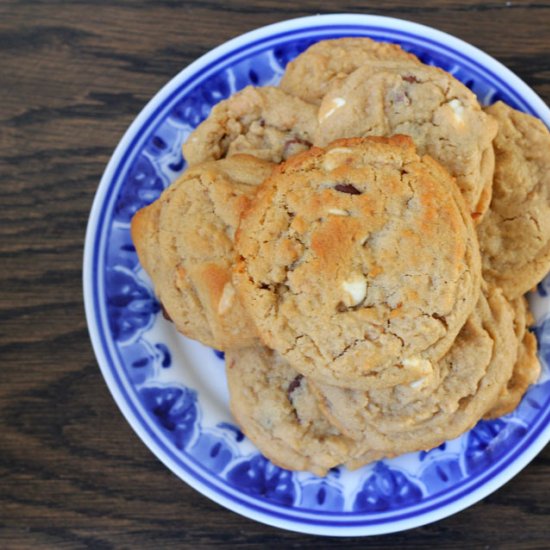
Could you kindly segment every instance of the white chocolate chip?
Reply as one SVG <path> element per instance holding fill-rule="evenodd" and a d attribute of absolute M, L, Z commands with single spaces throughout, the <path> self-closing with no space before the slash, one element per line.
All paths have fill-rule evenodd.
<path fill-rule="evenodd" d="M 456 122 L 460 124 L 464 124 L 464 118 L 463 120 L 464 111 L 464 107 L 462 103 L 457 99 L 452 99 L 448 104 L 453 112 L 453 116 Z"/>
<path fill-rule="evenodd" d="M 331 100 L 327 103 L 323 102 L 319 110 L 318 115 L 318 121 L 322 122 L 332 115 L 335 112 L 346 104 L 346 100 L 344 98 L 336 97 Z"/>
<path fill-rule="evenodd" d="M 331 214 L 339 216 L 348 216 L 349 214 L 349 212 L 345 210 L 337 208 L 329 208 L 328 211 L 329 214 Z"/>
<path fill-rule="evenodd" d="M 415 356 L 404 359 L 401 364 L 406 368 L 419 372 L 419 376 L 423 377 L 428 375 L 433 372 L 433 368 L 431 363 L 427 360 L 416 356 Z"/>
<path fill-rule="evenodd" d="M 363 275 L 359 275 L 347 281 L 342 282 L 342 287 L 346 294 L 343 301 L 346 306 L 351 307 L 359 304 L 365 299 L 367 291 L 367 282 Z"/>
<path fill-rule="evenodd" d="M 342 160 L 341 155 L 345 155 L 353 152 L 350 148 L 342 147 L 337 147 L 329 150 L 325 153 L 323 163 L 323 168 L 326 170 L 332 170 L 336 168 L 342 164 Z"/>
<path fill-rule="evenodd" d="M 427 377 L 423 377 L 419 379 L 414 381 L 409 384 L 409 387 L 413 389 L 418 389 L 426 385 L 427 379 Z"/>
<path fill-rule="evenodd" d="M 221 316 L 228 311 L 232 304 L 235 296 L 235 290 L 231 283 L 227 282 L 224 286 L 218 305 L 218 312 Z"/>

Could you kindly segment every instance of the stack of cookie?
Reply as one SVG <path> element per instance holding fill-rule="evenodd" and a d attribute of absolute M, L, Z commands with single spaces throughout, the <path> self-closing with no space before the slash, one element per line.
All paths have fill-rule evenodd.
<path fill-rule="evenodd" d="M 524 295 L 546 275 L 550 266 L 550 134 L 541 122 L 500 103 L 482 110 L 474 94 L 446 72 L 424 64 L 397 46 L 363 39 L 341 39 L 318 43 L 290 63 L 279 87 L 246 88 L 217 105 L 182 147 L 189 168 L 156 202 L 137 213 L 132 222 L 132 235 L 141 261 L 167 314 L 181 333 L 226 352 L 226 370 L 233 414 L 245 433 L 267 457 L 282 467 L 322 474 L 340 463 L 354 468 L 376 459 L 432 448 L 465 432 L 482 418 L 492 418 L 511 412 L 539 373 L 535 337 L 526 329 L 532 320 Z"/>

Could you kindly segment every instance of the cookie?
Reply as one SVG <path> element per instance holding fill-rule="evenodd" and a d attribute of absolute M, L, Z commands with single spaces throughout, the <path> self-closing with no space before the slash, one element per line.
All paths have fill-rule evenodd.
<path fill-rule="evenodd" d="M 221 159 L 237 153 L 246 153 L 268 161 L 279 162 L 310 147 L 317 124 L 316 114 L 317 108 L 274 87 L 253 87 L 249 86 L 214 106 L 208 118 L 191 133 L 183 147 L 183 155 L 190 166 L 206 161 Z"/>
<path fill-rule="evenodd" d="M 184 335 L 221 350 L 248 345 L 255 341 L 255 330 L 244 310 L 231 282 L 231 270 L 235 257 L 233 243 L 234 235 L 242 210 L 246 208 L 258 185 L 272 172 L 272 164 L 248 155 L 237 155 L 227 159 L 203 164 L 187 171 L 175 182 L 167 188 L 156 202 L 136 214 L 132 221 L 132 236 L 140 261 L 151 278 L 157 295 L 168 315 Z"/>
<path fill-rule="evenodd" d="M 534 384 L 537 380 L 541 371 L 541 367 L 537 355 L 537 342 L 535 336 L 530 332 L 526 332 L 524 338 L 519 346 L 518 358 L 514 367 L 512 376 L 501 393 L 498 401 L 492 409 L 486 413 L 485 418 L 490 419 L 501 417 L 514 411 L 517 407 L 530 385 Z"/>
<path fill-rule="evenodd" d="M 238 350 L 230 350 L 226 355 L 226 372 L 230 395 L 231 410 L 242 430 L 264 455 L 280 467 L 291 470 L 307 470 L 319 476 L 325 476 L 329 469 L 353 459 L 359 465 L 381 457 L 380 453 L 358 454 L 361 450 L 356 442 L 344 436 L 326 420 L 319 410 L 316 399 L 309 389 L 308 380 L 293 369 L 275 352 L 259 346 Z"/>
<path fill-rule="evenodd" d="M 131 225 L 131 235 L 140 263 L 152 281 L 155 292 L 161 303 L 164 317 L 175 322 L 178 330 L 184 334 L 208 345 L 213 345 L 214 340 L 202 306 L 188 277 L 182 276 L 186 273 L 175 258 L 173 262 L 168 262 L 162 257 L 159 239 L 159 228 L 162 205 L 162 201 L 158 200 L 135 213 Z"/>
<path fill-rule="evenodd" d="M 388 369 L 397 380 L 423 377 L 428 361 L 439 359 L 448 349 L 476 303 L 480 285 L 480 259 L 474 228 L 454 181 L 442 167 L 428 156 L 418 156 L 411 138 L 398 136 L 391 138 L 348 139 L 295 156 L 280 167 L 261 186 L 249 210 L 243 215 L 235 243 L 241 259 L 236 266 L 234 281 L 265 345 L 280 352 L 297 371 L 322 382 L 365 390 Z"/>
<path fill-rule="evenodd" d="M 401 133 L 412 137 L 420 154 L 429 154 L 444 166 L 456 180 L 473 217 L 477 219 L 482 217 L 489 204 L 494 162 L 492 144 L 498 126 L 493 117 L 483 112 L 474 94 L 448 73 L 435 67 L 419 64 L 409 64 L 398 68 L 380 62 L 360 67 L 324 96 L 319 109 L 319 125 L 314 141 L 315 145 L 322 146 L 338 138 L 373 135 L 388 136 Z"/>
<path fill-rule="evenodd" d="M 368 38 L 339 38 L 341 39 L 325 40 L 314 44 L 287 65 L 279 86 L 285 91 L 310 103 L 319 104 L 331 86 L 341 80 L 361 66 L 378 60 L 382 60 L 409 63 L 419 63 L 418 59 L 395 44 L 374 41 Z"/>
<path fill-rule="evenodd" d="M 158 233 L 159 217 L 161 209 L 161 201 L 155 201 L 148 206 L 141 209 L 135 213 L 131 222 L 131 236 L 141 265 L 151 278 L 158 278 L 160 270 L 158 248 Z"/>
<path fill-rule="evenodd" d="M 537 354 L 537 342 L 534 334 L 528 331 L 527 327 L 533 323 L 533 318 L 529 311 L 527 301 L 523 296 L 512 302 L 515 312 L 515 317 L 514 321 L 515 333 L 519 343 L 518 356 L 511 377 L 508 382 L 501 390 L 497 403 L 485 414 L 485 418 L 492 419 L 505 415 L 515 410 L 530 385 L 536 382 L 540 374 L 541 367 Z"/>
<path fill-rule="evenodd" d="M 529 115 L 517 111 L 499 101 L 485 111 L 499 121 L 499 130 L 494 143 L 496 162 L 493 187 L 493 195 L 488 214 L 477 229 L 482 253 L 484 278 L 501 287 L 510 299 L 519 297 L 534 287 L 550 271 L 550 133 L 541 121 Z"/>
<path fill-rule="evenodd" d="M 465 324 L 449 352 L 433 367 L 438 376 L 391 388 L 362 392 L 315 384 L 315 392 L 325 415 L 345 434 L 358 441 L 363 441 L 366 449 L 383 451 L 390 456 L 421 450 L 428 450 L 458 436 L 475 425 L 497 401 L 501 390 L 511 376 L 518 349 L 518 342 L 514 334 L 514 311 L 499 289 L 493 288 L 482 294 L 474 311 Z"/>

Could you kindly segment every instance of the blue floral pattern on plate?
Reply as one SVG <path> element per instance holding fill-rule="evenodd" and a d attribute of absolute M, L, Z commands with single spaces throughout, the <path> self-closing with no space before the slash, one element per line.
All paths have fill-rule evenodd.
<path fill-rule="evenodd" d="M 348 35 L 367 36 L 397 42 L 426 62 L 447 69 L 472 89 L 485 104 L 501 99 L 522 110 L 534 112 L 528 102 L 481 65 L 457 51 L 386 22 L 382 25 L 354 24 L 328 25 L 312 24 L 294 32 L 275 33 L 277 40 L 249 41 L 247 47 L 234 48 L 233 57 L 216 59 L 205 69 L 183 79 L 153 113 L 144 120 L 105 184 L 108 193 L 100 206 L 100 218 L 93 230 L 93 251 L 87 250 L 94 263 L 94 315 L 103 339 L 100 346 L 107 351 L 105 365 L 123 399 L 154 442 L 156 452 L 170 456 L 175 471 L 184 478 L 195 478 L 210 490 L 220 494 L 219 501 L 231 507 L 233 501 L 260 514 L 259 519 L 277 523 L 278 518 L 292 518 L 296 530 L 323 530 L 318 526 L 366 527 L 416 517 L 421 524 L 426 510 L 452 502 L 498 474 L 541 429 L 541 421 L 550 414 L 550 316 L 550 278 L 546 278 L 532 297 L 538 322 L 534 329 L 539 343 L 543 372 L 540 382 L 530 389 L 518 409 L 506 417 L 488 422 L 484 420 L 468 433 L 433 450 L 382 461 L 352 472 L 337 467 L 323 480 L 304 472 L 292 473 L 273 465 L 258 452 L 234 424 L 228 409 L 223 377 L 223 354 L 189 341 L 175 333 L 173 326 L 163 318 L 147 277 L 140 267 L 129 233 L 129 223 L 135 211 L 156 199 L 165 187 L 185 168 L 180 146 L 216 103 L 249 84 L 264 85 L 277 83 L 287 63 L 314 42 L 324 38 Z M 284 510 L 292 510 L 292 516 L 286 516 Z"/>

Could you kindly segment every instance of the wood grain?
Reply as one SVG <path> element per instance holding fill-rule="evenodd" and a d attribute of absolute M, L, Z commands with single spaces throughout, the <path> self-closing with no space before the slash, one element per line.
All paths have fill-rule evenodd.
<path fill-rule="evenodd" d="M 550 2 L 480 2 L 444 0 L 419 3 L 413 0 L 329 2 L 325 0 L 292 2 L 270 0 L 204 1 L 13 1 L 0 2 L 0 316 L 0 548 L 166 548 L 227 547 L 235 549 L 289 547 L 305 548 L 324 547 L 414 548 L 435 545 L 439 548 L 545 548 L 550 541 L 550 448 L 545 449 L 522 473 L 490 497 L 451 518 L 405 533 L 360 540 L 310 537 L 260 525 L 221 508 L 175 478 L 142 444 L 119 413 L 101 377 L 88 338 L 82 303 L 81 278 L 82 249 L 87 218 L 102 171 L 122 133 L 151 96 L 169 79 L 197 57 L 226 40 L 254 28 L 288 18 L 319 13 L 342 12 L 374 13 L 426 23 L 460 37 L 493 55 L 528 82 L 547 103 L 550 99 Z"/>

